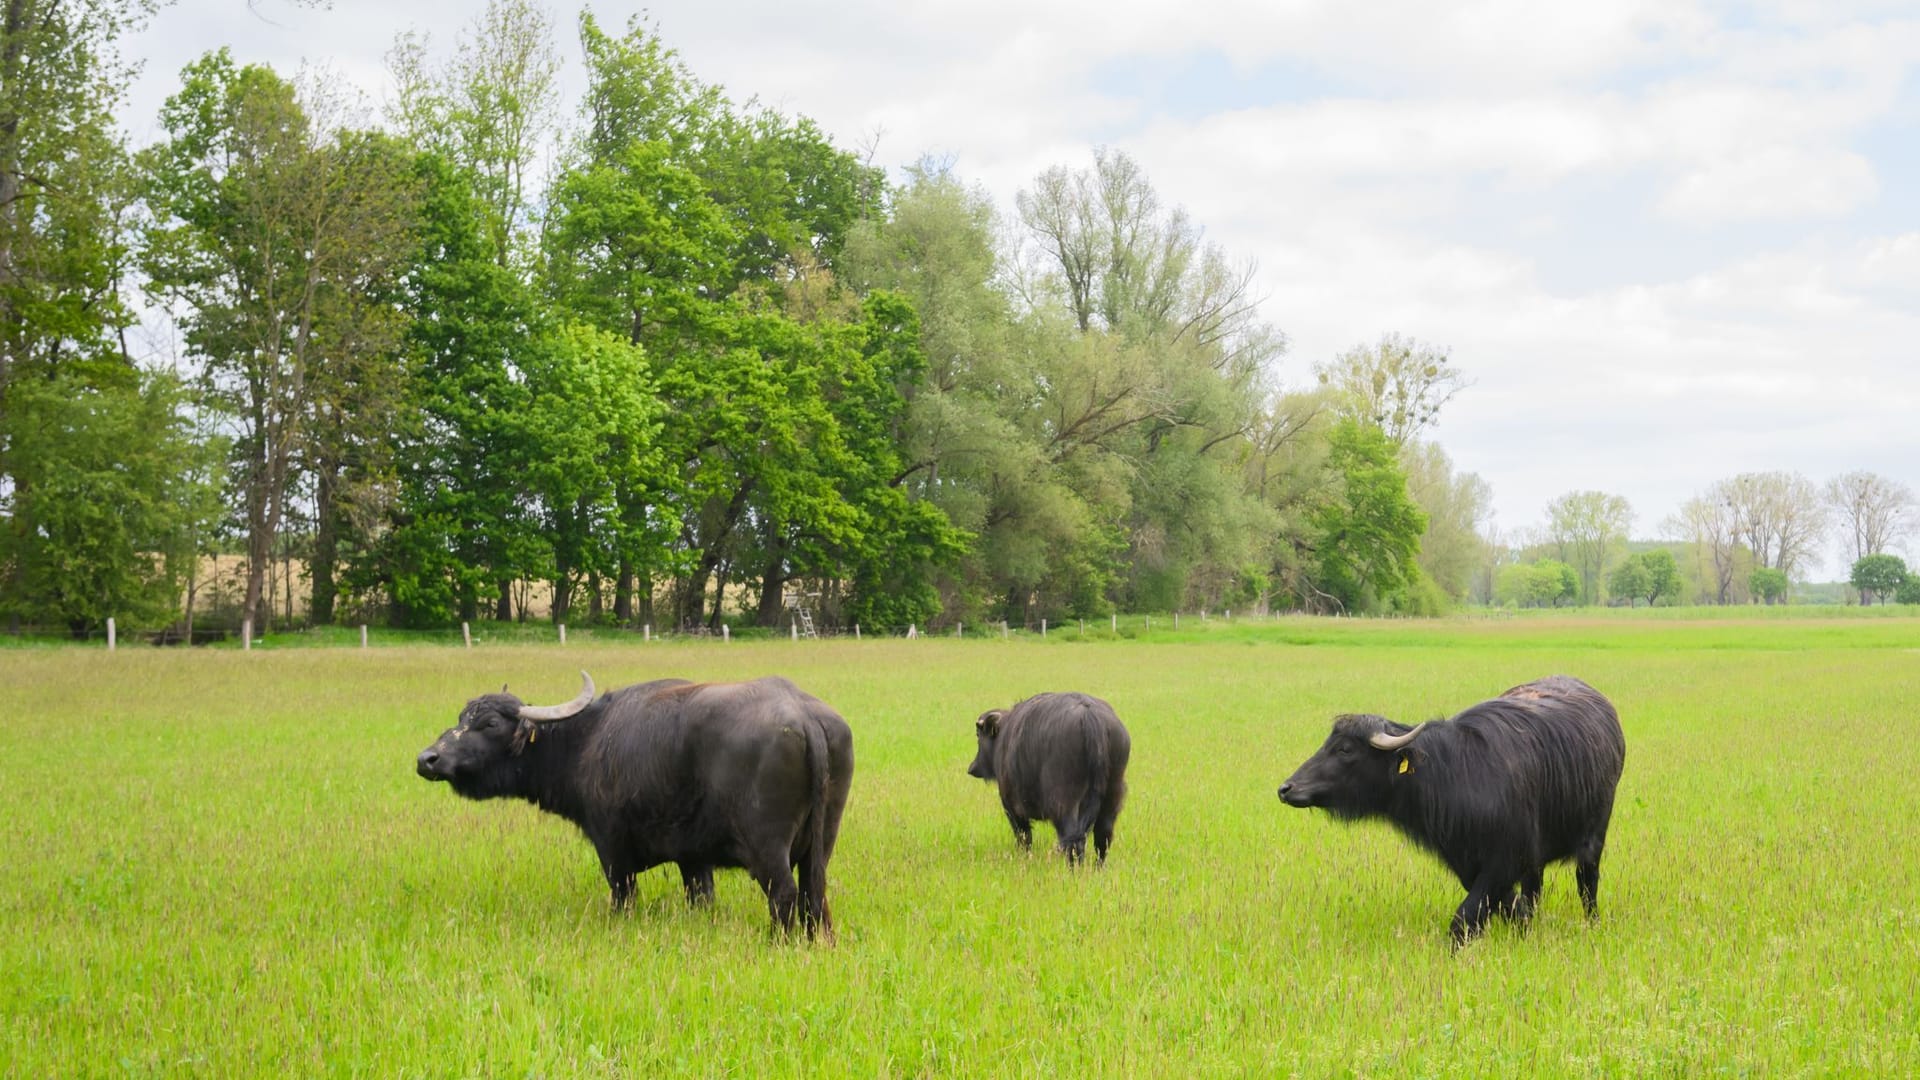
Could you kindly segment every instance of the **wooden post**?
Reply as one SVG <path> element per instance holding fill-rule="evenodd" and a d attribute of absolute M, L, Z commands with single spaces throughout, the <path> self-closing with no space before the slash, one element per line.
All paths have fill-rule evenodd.
<path fill-rule="evenodd" d="M 469 623 L 463 620 L 462 624 L 463 642 L 465 647 L 469 649 L 472 647 L 471 637 Z M 561 636 L 564 640 L 564 631 Z"/>
<path fill-rule="evenodd" d="M 1179 616 L 1177 611 L 1173 613 L 1173 627 L 1177 632 Z"/>
<path fill-rule="evenodd" d="M 243 651 L 250 651 L 252 639 L 252 620 L 249 618 L 243 620 L 242 631 L 243 629 Z"/>
<path fill-rule="evenodd" d="M 1008 621 L 1003 619 L 1003 640 L 1007 640 L 1010 639 L 1010 627 Z"/>
<path fill-rule="evenodd" d="M 854 628 L 857 641 L 861 639 L 861 629 L 860 624 L 856 622 Z"/>
<path fill-rule="evenodd" d="M 107 644 L 108 652 L 116 651 L 116 625 L 114 617 L 108 617 L 106 621 Z"/>
<path fill-rule="evenodd" d="M 643 624 L 643 642 L 650 643 L 651 639 L 651 624 Z"/>
<path fill-rule="evenodd" d="M 723 643 L 727 643 L 730 642 L 730 624 L 722 623 L 722 629 Z"/>
<path fill-rule="evenodd" d="M 1150 633 L 1151 627 L 1151 616 L 1145 616 L 1145 631 Z"/>
<path fill-rule="evenodd" d="M 1112 632 L 1117 634 L 1117 612 L 1113 613 L 1110 613 L 1110 629 Z"/>
<path fill-rule="evenodd" d="M 364 649 L 368 648 L 368 628 L 366 624 L 360 624 L 359 628 L 360 642 L 360 647 Z"/>
<path fill-rule="evenodd" d="M 1043 640 L 1047 635 L 1048 624 L 1047 621 L 1044 617 L 1042 620 L 1041 629 Z"/>
<path fill-rule="evenodd" d="M 963 637 L 963 633 L 964 623 L 956 621 L 956 630 L 955 635 L 957 639 Z"/>
<path fill-rule="evenodd" d="M 795 620 L 790 623 L 790 640 L 797 641 L 798 639 L 797 620 Z"/>
<path fill-rule="evenodd" d="M 557 624 L 559 645 L 566 645 L 566 628 L 565 624 Z"/>

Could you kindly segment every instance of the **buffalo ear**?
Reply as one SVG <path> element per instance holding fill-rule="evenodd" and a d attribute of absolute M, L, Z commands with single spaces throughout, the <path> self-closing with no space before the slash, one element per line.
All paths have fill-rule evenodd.
<path fill-rule="evenodd" d="M 982 714 L 976 722 L 976 730 L 979 735 L 990 737 L 996 736 L 1000 722 L 1005 714 L 1003 710 L 991 710 Z"/>
<path fill-rule="evenodd" d="M 521 719 L 516 727 L 510 745 L 510 753 L 515 756 L 522 754 L 528 745 L 536 740 L 537 725 L 532 721 Z"/>

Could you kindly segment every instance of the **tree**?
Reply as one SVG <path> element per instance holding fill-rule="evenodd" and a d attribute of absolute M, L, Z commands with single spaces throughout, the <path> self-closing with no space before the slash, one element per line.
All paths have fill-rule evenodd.
<path fill-rule="evenodd" d="M 83 510 L 33 490 L 39 482 L 56 482 L 70 493 L 115 491 L 149 505 L 179 478 L 146 456 L 148 447 L 115 442 L 95 445 L 89 433 L 137 431 L 156 416 L 155 402 L 177 398 L 164 375 L 139 371 L 125 343 L 125 329 L 135 321 L 122 295 L 134 181 L 112 112 L 128 85 L 129 68 L 118 59 L 117 42 L 150 15 L 152 4 L 109 0 L 3 0 L 0 4 L 0 604 L 15 627 L 23 617 L 90 618 L 104 598 L 96 593 L 82 597 L 60 568 L 142 565 L 138 552 L 108 550 L 115 541 L 156 543 L 155 518 L 138 527 L 84 536 L 69 530 Z M 155 442 L 169 443 L 171 423 L 155 433 Z M 135 478 L 159 487 L 130 490 Z"/>
<path fill-rule="evenodd" d="M 1400 457 L 1407 474 L 1409 492 L 1428 518 L 1427 530 L 1421 539 L 1419 563 L 1425 573 L 1455 601 L 1465 600 L 1472 588 L 1474 574 L 1486 561 L 1486 542 L 1480 531 L 1492 518 L 1492 495 L 1490 487 L 1475 473 L 1455 473 L 1451 460 L 1437 443 L 1414 441 L 1403 447 Z"/>
<path fill-rule="evenodd" d="M 1715 486 L 1714 495 L 1726 501 L 1735 531 L 1745 542 L 1759 567 L 1780 569 L 1787 577 L 1816 550 L 1826 525 L 1825 506 L 1813 485 L 1799 474 L 1778 471 L 1743 473 Z"/>
<path fill-rule="evenodd" d="M 1862 556 L 1852 564 L 1849 583 L 1860 592 L 1862 605 L 1871 605 L 1877 598 L 1882 602 L 1894 595 L 1907 578 L 1908 572 L 1904 561 L 1891 554 L 1880 553 Z"/>
<path fill-rule="evenodd" d="M 1337 423 L 1330 437 L 1328 467 L 1338 478 L 1338 497 L 1328 501 L 1312 516 L 1318 532 L 1315 547 L 1319 563 L 1316 588 L 1326 601 L 1347 612 L 1369 611 L 1413 579 L 1419 540 L 1427 519 L 1407 494 L 1405 480 L 1388 439 L 1379 429 L 1348 418 Z"/>
<path fill-rule="evenodd" d="M 1713 582 L 1712 601 L 1723 606 L 1734 601 L 1733 590 L 1743 559 L 1743 548 L 1740 543 L 1733 502 L 1723 481 L 1683 504 L 1679 512 L 1665 522 L 1666 535 L 1691 544 L 1693 556 L 1698 562 L 1698 579 Z"/>
<path fill-rule="evenodd" d="M 1581 580 L 1580 601 L 1589 604 L 1600 603 L 1601 572 L 1615 547 L 1624 542 L 1632 519 L 1631 507 L 1624 498 L 1596 491 L 1577 491 L 1561 496 L 1548 505 L 1548 534 L 1561 560 L 1576 568 Z"/>
<path fill-rule="evenodd" d="M 1446 351 L 1389 332 L 1376 345 L 1355 347 L 1314 369 L 1320 382 L 1338 392 L 1346 413 L 1381 428 L 1395 447 L 1403 447 L 1436 422 L 1440 409 L 1468 384 L 1465 378 L 1451 363 Z"/>
<path fill-rule="evenodd" d="M 184 417 L 184 392 L 174 379 L 127 370 L 118 384 L 102 385 L 72 373 L 18 381 L 9 405 L 32 421 L 16 427 L 8 451 L 17 486 L 11 512 L 35 523 L 30 543 L 17 546 L 0 536 L 0 564 L 14 567 L 17 583 L 0 602 L 9 615 L 34 621 L 57 620 L 78 633 L 99 627 L 111 616 L 123 625 L 150 626 L 171 622 L 198 552 L 194 534 L 204 528 L 210 500 L 195 485 L 195 472 L 208 450 L 195 442 Z"/>
<path fill-rule="evenodd" d="M 1854 562 L 1868 556 L 1885 553 L 1910 531 L 1920 504 L 1908 486 L 1864 470 L 1846 473 L 1829 481 L 1824 490 L 1825 502 L 1839 527 L 1843 552 Z"/>
<path fill-rule="evenodd" d="M 1647 569 L 1647 579 L 1643 593 L 1650 607 L 1656 605 L 1661 598 L 1677 598 L 1681 595 L 1682 579 L 1678 562 L 1672 551 L 1665 548 L 1658 548 L 1640 554 L 1639 558 Z"/>
<path fill-rule="evenodd" d="M 1904 605 L 1920 604 L 1920 575 L 1908 574 L 1904 579 L 1896 591 L 1895 602 Z"/>
<path fill-rule="evenodd" d="M 1774 567 L 1757 567 L 1749 574 L 1749 588 L 1754 598 L 1763 599 L 1769 606 L 1787 597 L 1790 583 L 1786 573 Z"/>
<path fill-rule="evenodd" d="M 1607 580 L 1608 593 L 1616 598 L 1627 598 L 1630 606 L 1650 590 L 1652 576 L 1643 560 L 1636 554 L 1619 562 L 1609 574 Z"/>
<path fill-rule="evenodd" d="M 1577 574 L 1572 567 L 1553 559 L 1542 559 L 1532 563 L 1510 564 L 1501 568 L 1496 575 L 1494 593 L 1495 601 L 1504 605 L 1524 607 L 1549 607 L 1576 600 L 1578 596 L 1579 582 Z"/>
<path fill-rule="evenodd" d="M 439 153 L 472 178 L 478 207 L 483 211 L 483 233 L 497 263 L 504 267 L 513 263 L 530 224 L 529 172 L 536 166 L 542 143 L 553 138 L 557 127 L 560 60 L 548 11 L 527 0 L 490 0 L 483 12 L 460 38 L 451 61 L 436 71 L 426 61 L 427 37 L 413 32 L 402 33 L 389 53 L 388 66 L 398 90 L 389 111 L 401 133 L 416 147 Z"/>
<path fill-rule="evenodd" d="M 412 249 L 407 190 L 396 185 L 389 155 L 354 153 L 362 138 L 330 129 L 339 99 L 320 86 L 308 98 L 323 114 L 312 117 L 294 87 L 263 66 L 238 67 L 223 49 L 187 66 L 181 90 L 161 110 L 168 138 L 142 155 L 150 175 L 147 202 L 152 218 L 144 264 L 153 296 L 178 308 L 188 350 L 201 361 L 208 402 L 229 417 L 235 430 L 235 476 L 247 538 L 248 576 L 244 610 L 261 626 L 266 625 L 265 575 L 276 537 L 297 493 L 303 457 L 316 448 L 312 423 L 325 368 L 349 351 L 368 356 L 351 342 L 387 320 L 392 277 Z"/>

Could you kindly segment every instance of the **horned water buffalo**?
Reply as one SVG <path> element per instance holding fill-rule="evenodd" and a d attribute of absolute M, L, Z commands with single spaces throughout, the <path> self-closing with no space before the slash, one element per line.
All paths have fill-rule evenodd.
<path fill-rule="evenodd" d="M 1018 703 L 1009 710 L 990 710 L 976 720 L 978 753 L 966 772 L 977 778 L 997 782 L 1002 806 L 1022 849 L 1031 849 L 1033 818 L 1047 819 L 1056 830 L 1059 847 L 1073 865 L 1084 860 L 1087 833 L 1092 831 L 1097 859 L 1104 863 L 1126 792 L 1125 775 L 1130 755 L 1129 733 L 1106 701 L 1081 693 L 1042 693 Z"/>
<path fill-rule="evenodd" d="M 715 868 L 745 867 L 765 892 L 775 925 L 790 931 L 797 907 L 809 937 L 817 926 L 831 938 L 832 926 L 826 899 L 826 871 L 836 840 L 854 766 L 850 728 L 836 712 L 783 678 L 770 677 L 742 683 L 698 684 L 679 679 L 658 680 L 614 690 L 596 699 L 592 679 L 583 672 L 583 690 L 563 706 L 529 706 L 507 692 L 475 698 L 461 712 L 458 723 L 417 756 L 417 773 L 471 799 L 521 798 L 577 824 L 597 851 L 616 911 L 629 905 L 638 873 L 662 863 L 676 862 L 690 903 L 711 901 Z"/>
<path fill-rule="evenodd" d="M 1524 922 L 1537 905 L 1545 865 L 1563 859 L 1575 860 L 1578 891 L 1587 915 L 1595 914 L 1600 865 L 1617 784 L 1624 765 L 1625 741 L 1614 706 L 1581 679 L 1556 676 L 1521 685 L 1445 719 L 1409 727 L 1376 715 L 1340 715 L 1324 745 L 1279 788 L 1279 797 L 1293 807 L 1320 807 L 1344 819 L 1385 818 L 1418 845 L 1438 854 L 1468 891 L 1450 923 L 1454 941 L 1463 942 L 1480 932 L 1493 912 Z"/>

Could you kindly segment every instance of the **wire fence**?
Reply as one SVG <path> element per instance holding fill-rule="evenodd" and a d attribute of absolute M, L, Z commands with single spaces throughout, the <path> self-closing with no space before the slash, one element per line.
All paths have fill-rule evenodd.
<path fill-rule="evenodd" d="M 1193 632 L 1202 628 L 1271 621 L 1283 613 L 1264 612 L 1236 614 L 1228 610 L 1218 612 L 1117 614 L 1086 619 L 1039 619 L 1027 625 L 1005 621 L 891 625 L 809 625 L 794 617 L 781 627 L 721 625 L 717 630 L 710 627 L 664 628 L 644 623 L 638 626 L 583 625 L 543 622 L 472 622 L 439 629 L 403 629 L 373 624 L 270 627 L 262 633 L 251 626 L 194 626 L 190 632 L 182 625 L 127 627 L 109 619 L 105 625 L 79 627 L 28 625 L 0 628 L 0 648 L 42 646 L 121 648 L 183 646 L 248 650 L 298 647 L 353 648 L 432 645 L 468 648 L 501 645 L 580 644 L 646 644 L 655 642 L 838 641 L 945 639 L 969 641 L 1055 640 L 1076 641 L 1128 639 Z"/>

